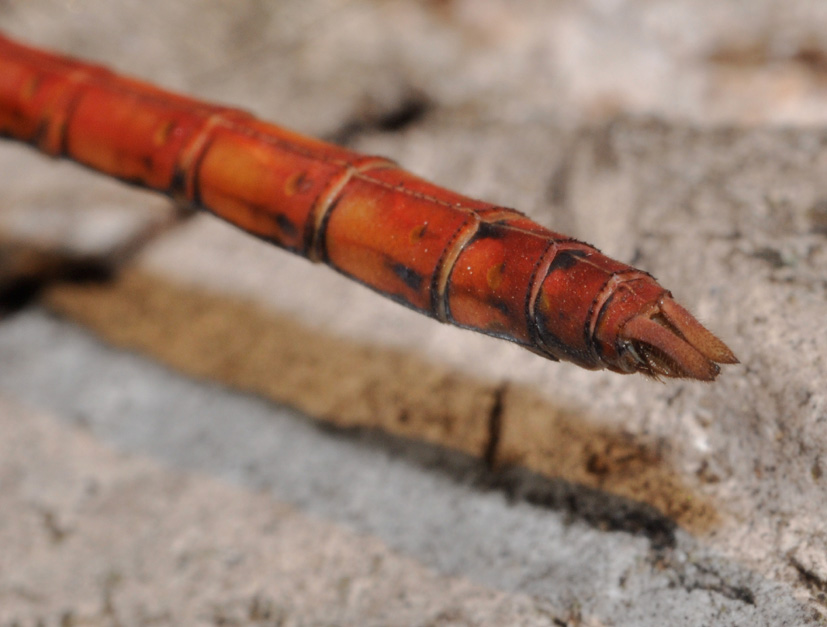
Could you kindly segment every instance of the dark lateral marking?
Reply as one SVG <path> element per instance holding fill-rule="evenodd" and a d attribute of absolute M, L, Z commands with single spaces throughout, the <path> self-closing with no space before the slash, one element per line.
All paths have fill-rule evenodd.
<path fill-rule="evenodd" d="M 395 275 L 401 279 L 408 287 L 415 291 L 419 291 L 423 281 L 423 276 L 419 273 L 411 268 L 399 262 L 394 262 L 389 264 L 389 267 Z"/>
<path fill-rule="evenodd" d="M 493 223 L 482 221 L 479 225 L 476 233 L 472 240 L 474 242 L 484 239 L 501 239 L 505 237 L 506 231 L 503 229 L 501 224 Z"/>
<path fill-rule="evenodd" d="M 488 438 L 483 453 L 483 459 L 486 466 L 490 471 L 495 470 L 496 466 L 497 457 L 502 431 L 502 420 L 504 408 L 504 399 L 508 389 L 508 382 L 503 382 L 499 387 L 494 390 L 493 400 L 488 417 Z"/>
<path fill-rule="evenodd" d="M 125 184 L 139 189 L 146 190 L 147 186 L 145 179 L 141 176 L 124 176 L 111 174 L 110 176 L 115 179 Z"/>
<path fill-rule="evenodd" d="M 318 232 L 314 234 L 313 211 L 306 221 L 304 232 L 304 255 L 313 260 L 313 247 L 315 242 L 317 249 L 315 252 L 317 259 L 326 263 L 329 261 L 327 253 L 326 236 L 327 227 L 331 216 L 338 205 L 342 200 L 341 190 L 325 210 L 321 222 L 318 226 Z M 313 207 L 317 207 L 318 197 L 313 201 Z"/>
<path fill-rule="evenodd" d="M 490 297 L 485 301 L 488 305 L 500 312 L 510 319 L 512 315 L 511 309 L 507 303 L 500 299 L 495 297 Z"/>
<path fill-rule="evenodd" d="M 145 171 L 150 172 L 153 170 L 154 163 L 154 159 L 152 153 L 147 155 L 143 155 L 140 160 L 141 164 L 145 170 Z"/>
<path fill-rule="evenodd" d="M 176 163 L 170 182 L 169 189 L 165 192 L 172 197 L 185 197 L 186 191 L 186 174 Z"/>
<path fill-rule="evenodd" d="M 553 331 L 552 320 L 540 312 L 537 312 L 537 318 L 538 330 L 542 342 L 547 349 L 552 352 L 555 356 L 562 357 L 574 363 L 586 368 L 593 368 L 595 364 L 594 357 L 589 353 L 574 349 L 561 340 Z"/>
<path fill-rule="evenodd" d="M 45 119 L 41 118 L 37 122 L 35 130 L 29 141 L 34 146 L 41 150 L 43 145 L 48 136 L 49 124 Z M 18 114 L 18 118 L 21 122 L 26 119 L 22 114 Z M 8 137 L 14 138 L 15 136 L 8 134 Z"/>
<path fill-rule="evenodd" d="M 67 104 L 64 110 L 64 116 L 60 123 L 58 132 L 59 142 L 57 155 L 71 157 L 69 146 L 69 135 L 68 130 L 74 115 L 84 95 L 83 86 L 75 84 L 75 93 L 71 95 L 71 99 Z M 87 84 L 88 78 L 82 82 Z"/>
<path fill-rule="evenodd" d="M 576 265 L 578 259 L 584 258 L 588 253 L 587 251 L 579 250 L 563 250 L 556 254 L 549 268 L 548 275 L 558 270 L 566 270 Z"/>
<path fill-rule="evenodd" d="M 57 129 L 59 140 L 55 156 L 71 157 L 71 154 L 69 150 L 69 145 L 68 128 L 71 114 L 74 113 L 77 104 L 73 101 L 70 106 L 66 110 L 66 117 L 59 121 Z M 48 135 L 51 124 L 47 122 L 44 129 L 48 142 Z"/>
<path fill-rule="evenodd" d="M 275 216 L 275 221 L 280 230 L 287 236 L 291 238 L 295 237 L 298 233 L 297 227 L 282 213 L 277 213 Z"/>
<path fill-rule="evenodd" d="M 404 294 L 388 293 L 377 290 L 371 286 L 361 281 L 359 281 L 368 287 L 397 303 L 418 312 L 426 313 L 424 315 L 431 315 L 427 311 L 415 306 Z"/>

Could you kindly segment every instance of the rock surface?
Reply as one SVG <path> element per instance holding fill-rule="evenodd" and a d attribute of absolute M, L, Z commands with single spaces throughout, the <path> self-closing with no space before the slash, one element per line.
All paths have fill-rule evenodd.
<path fill-rule="evenodd" d="M 463 193 L 510 206 L 651 272 L 731 346 L 742 360 L 712 384 L 649 381 L 550 363 L 510 345 L 423 319 L 332 273 L 245 236 L 207 215 L 184 220 L 167 201 L 36 156 L 19 145 L 0 145 L 1 221 L 5 310 L 17 312 L 0 321 L 0 547 L 0 624 L 237 624 L 816 625 L 827 615 L 824 506 L 827 415 L 827 250 L 826 11 L 807 1 L 730 3 L 671 0 L 604 2 L 351 0 L 118 3 L 0 2 L 0 22 L 7 34 L 108 64 L 175 89 L 246 108 L 289 127 L 397 160 L 410 170 Z"/>

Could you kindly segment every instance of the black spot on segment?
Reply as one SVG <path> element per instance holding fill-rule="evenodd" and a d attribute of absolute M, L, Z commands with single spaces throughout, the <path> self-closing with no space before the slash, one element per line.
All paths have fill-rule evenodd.
<path fill-rule="evenodd" d="M 493 308 L 500 312 L 507 317 L 510 318 L 512 314 L 510 308 L 507 303 L 497 298 L 490 298 L 486 299 L 487 304 Z"/>
<path fill-rule="evenodd" d="M 275 216 L 275 220 L 278 227 L 286 236 L 291 238 L 295 237 L 298 233 L 298 229 L 285 215 L 281 213 L 277 213 Z"/>
<path fill-rule="evenodd" d="M 57 126 L 57 135 L 59 139 L 57 152 L 54 152 L 55 156 L 60 156 L 71 157 L 69 145 L 68 128 L 70 118 L 69 115 L 74 112 L 74 106 L 71 106 L 71 108 L 67 108 L 67 117 L 62 120 Z M 47 134 L 51 125 L 47 125 L 46 130 Z"/>
<path fill-rule="evenodd" d="M 375 290 L 383 296 L 390 299 L 394 302 L 416 311 L 432 317 L 430 313 L 416 306 L 403 294 L 396 294 L 383 292 L 378 290 Z"/>
<path fill-rule="evenodd" d="M 506 232 L 499 224 L 486 222 L 482 221 L 479 225 L 476 233 L 471 242 L 475 242 L 482 239 L 501 239 L 505 236 Z"/>
<path fill-rule="evenodd" d="M 143 169 L 148 172 L 152 171 L 154 167 L 154 161 L 152 155 L 143 155 L 140 160 Z"/>
<path fill-rule="evenodd" d="M 43 149 L 48 135 L 49 125 L 47 121 L 43 119 L 38 121 L 34 134 L 32 136 L 30 143 L 40 149 Z M 25 119 L 22 115 L 21 120 Z"/>
<path fill-rule="evenodd" d="M 393 273 L 397 276 L 409 287 L 413 290 L 418 291 L 422 285 L 423 279 L 422 275 L 405 265 L 397 262 L 393 262 L 389 266 Z"/>
<path fill-rule="evenodd" d="M 172 175 L 169 188 L 166 193 L 175 198 L 179 198 L 184 197 L 186 191 L 185 187 L 186 183 L 186 175 L 180 168 L 176 166 Z"/>
<path fill-rule="evenodd" d="M 548 275 L 558 270 L 566 270 L 576 265 L 578 259 L 585 257 L 588 253 L 587 251 L 579 250 L 565 250 L 557 253 L 550 265 Z"/>

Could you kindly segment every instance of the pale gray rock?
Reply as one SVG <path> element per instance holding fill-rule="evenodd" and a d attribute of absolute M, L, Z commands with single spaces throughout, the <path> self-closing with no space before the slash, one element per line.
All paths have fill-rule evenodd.
<path fill-rule="evenodd" d="M 0 389 L 5 400 L 0 431 L 0 544 L 17 548 L 0 552 L 0 620 L 8 624 L 84 620 L 99 624 L 218 622 L 237 624 L 816 625 L 827 615 L 824 487 L 827 361 L 827 134 L 825 130 L 826 6 L 806 1 L 631 0 L 614 2 L 335 0 L 144 3 L 13 1 L 0 4 L 0 21 L 5 34 L 89 58 L 174 89 L 248 109 L 267 119 L 365 151 L 390 156 L 415 172 L 461 192 L 511 206 L 651 272 L 731 346 L 742 361 L 712 385 L 650 381 L 547 363 L 512 346 L 424 320 L 323 269 L 251 240 L 204 215 L 151 238 L 132 267 L 178 284 L 250 303 L 321 334 L 430 363 L 437 373 L 432 387 L 504 393 L 502 446 L 533 472 L 488 473 L 476 459 L 408 439 L 319 429 L 304 416 L 207 382 L 195 383 L 142 357 L 117 351 L 34 308 L 0 322 Z M 0 230 L 19 243 L 105 257 L 175 215 L 168 202 L 32 154 L 20 145 L 0 146 Z M 567 428 L 572 450 L 603 439 L 647 453 L 662 493 L 674 485 L 693 498 L 684 512 L 669 509 L 629 478 L 562 469 L 551 451 Z M 422 368 L 366 375 L 356 367 L 345 376 L 321 369 L 316 389 L 353 388 L 336 397 L 344 414 L 371 385 L 422 385 Z"/>

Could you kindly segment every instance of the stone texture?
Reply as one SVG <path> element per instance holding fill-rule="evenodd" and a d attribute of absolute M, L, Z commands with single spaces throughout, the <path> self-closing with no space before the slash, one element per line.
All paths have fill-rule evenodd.
<path fill-rule="evenodd" d="M 82 430 L 2 400 L 0 418 L 5 450 L 0 466 L 2 517 L 0 521 L 0 625 L 222 624 L 285 625 L 340 624 L 449 624 L 494 621 L 504 624 L 554 624 L 550 614 L 538 622 L 545 612 L 541 604 L 525 595 L 495 591 L 458 577 L 442 577 L 410 558 L 398 555 L 377 539 L 355 534 L 340 526 L 308 516 L 255 490 L 233 485 L 201 473 L 182 473 L 143 457 L 118 453 Z M 34 466 L 31 459 L 52 459 L 52 463 Z"/>
<path fill-rule="evenodd" d="M 182 377 L 141 357 L 102 345 L 86 332 L 33 310 L 0 324 L 0 353 L 15 366 L 0 369 L 4 454 L 0 459 L 0 546 L 0 619 L 9 624 L 43 624 L 424 625 L 674 625 L 721 624 L 762 626 L 818 624 L 818 613 L 794 597 L 797 591 L 723 556 L 646 506 L 568 482 L 508 474 L 491 478 L 469 457 L 380 433 L 335 430 L 262 400 Z"/>
<path fill-rule="evenodd" d="M 0 324 L 0 389 L 15 402 L 52 414 L 30 439 L 71 440 L 83 429 L 77 415 L 93 415 L 84 446 L 94 449 L 98 439 L 148 459 L 138 464 L 114 458 L 142 509 L 174 507 L 179 518 L 144 541 L 151 547 L 196 525 L 200 542 L 222 554 L 222 514 L 209 508 L 219 490 L 241 512 L 246 547 L 291 544 L 256 527 L 269 508 L 322 517 L 322 537 L 353 527 L 367 538 L 341 537 L 343 551 L 398 551 L 400 588 L 422 602 L 390 606 L 402 613 L 372 614 L 366 605 L 335 605 L 312 559 L 293 573 L 308 587 L 291 595 L 287 624 L 337 622 L 417 624 L 499 623 L 556 624 L 816 624 L 825 611 L 824 525 L 825 307 L 827 168 L 824 130 L 825 8 L 814 2 L 627 1 L 623 2 L 385 1 L 194 2 L 118 4 L 89 0 L 63 5 L 33 0 L 0 4 L 3 27 L 12 35 L 102 61 L 167 86 L 248 108 L 271 120 L 395 159 L 417 173 L 467 194 L 519 208 L 538 220 L 652 272 L 733 347 L 744 365 L 727 369 L 715 385 L 649 381 L 545 362 L 512 346 L 423 319 L 326 270 L 252 240 L 205 215 L 180 223 L 166 202 L 31 155 L 18 145 L 1 147 L 0 229 L 16 246 L 56 252 L 69 265 L 87 253 L 121 264 L 123 247 L 142 250 L 114 282 L 48 288 L 43 304 L 93 330 L 109 344 L 132 349 L 204 384 L 184 386 L 194 405 L 231 403 L 233 389 L 253 392 L 337 428 L 368 428 L 393 468 L 422 468 L 424 484 L 448 473 L 464 490 L 438 485 L 421 502 L 433 503 L 433 518 L 418 517 L 384 491 L 355 486 L 377 461 L 338 429 L 315 441 L 296 440 L 290 491 L 273 478 L 270 496 L 248 494 L 259 472 L 228 470 L 209 453 L 230 435 L 176 399 L 177 376 L 137 376 L 136 388 L 105 376 L 113 357 L 71 329 L 27 310 Z M 116 562 L 127 587 L 140 597 L 146 570 L 121 555 L 142 552 L 128 541 L 133 510 L 124 504 L 123 535 L 96 536 L 93 515 L 77 526 L 106 549 L 95 555 L 91 541 L 77 545 L 103 574 Z M 60 465 L 59 455 L 40 452 L 13 462 L 14 476 L 45 468 L 38 490 L 59 490 L 61 473 L 80 486 L 83 471 Z M 90 575 L 98 590 L 74 605 L 33 596 L 6 619 L 23 622 L 65 611 L 79 617 L 109 586 Z M 163 621 L 210 616 L 205 595 L 187 604 L 176 585 L 159 585 L 153 606 Z M 28 585 L 54 591 L 71 582 L 71 560 L 47 576 L 35 549 L 15 557 Z M 207 564 L 237 602 L 232 620 L 245 625 L 258 598 L 218 560 Z M 14 505 L 27 494 L 14 487 L 4 540 L 17 543 L 34 511 Z M 162 423 L 167 401 L 175 422 L 193 423 L 192 440 L 167 448 Z M 248 425 L 236 463 L 253 456 L 264 421 Z M 421 496 L 422 484 L 387 472 L 388 491 Z M 341 576 L 379 585 L 387 575 L 338 563 Z M 318 447 L 342 446 L 342 466 L 318 468 Z M 243 489 L 181 477 L 182 470 L 239 479 Z M 118 604 L 118 620 L 130 624 L 151 617 L 134 602 Z M 491 615 L 463 613 L 483 597 Z M 137 388 L 150 409 L 129 412 Z M 216 523 L 198 528 L 198 512 L 210 510 Z M 16 590 L 13 577 L 0 574 L 0 590 Z M 532 535 L 533 524 L 555 529 L 551 536 Z M 170 567 L 160 580 L 177 581 L 181 573 Z M 51 284 L 73 277 L 53 271 Z M 282 416 L 276 404 L 261 415 Z M 91 372 L 110 384 L 93 386 Z"/>

